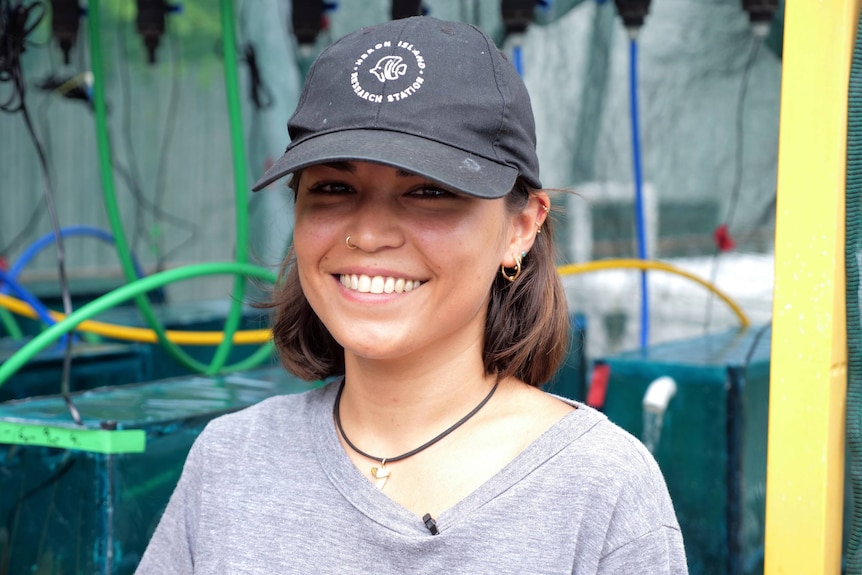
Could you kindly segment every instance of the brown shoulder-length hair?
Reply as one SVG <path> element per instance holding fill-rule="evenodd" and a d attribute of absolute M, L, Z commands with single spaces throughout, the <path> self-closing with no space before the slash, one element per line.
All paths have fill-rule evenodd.
<path fill-rule="evenodd" d="M 523 260 L 521 275 L 512 283 L 498 273 L 491 287 L 484 334 L 483 361 L 486 373 L 506 377 L 514 377 L 532 386 L 540 386 L 549 381 L 562 362 L 567 351 L 569 323 L 565 294 L 556 270 L 553 237 L 553 221 L 548 217 L 531 250 Z M 344 374 L 344 349 L 337 343 L 312 309 L 302 290 L 295 264 L 295 254 L 292 248 L 284 262 L 271 300 L 262 306 L 273 309 L 273 338 L 282 363 L 288 371 L 305 380 L 323 379 Z M 506 198 L 508 210 L 513 214 L 525 209 L 532 189 L 520 178 Z M 295 173 L 289 184 L 295 195 L 300 174 Z"/>

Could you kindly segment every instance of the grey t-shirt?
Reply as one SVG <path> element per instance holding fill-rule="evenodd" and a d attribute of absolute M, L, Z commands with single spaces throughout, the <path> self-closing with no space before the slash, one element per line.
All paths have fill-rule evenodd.
<path fill-rule="evenodd" d="M 687 574 L 687 566 L 679 527 L 660 469 L 641 443 L 597 412 L 582 405 L 555 424 L 498 473 L 470 495 L 435 518 L 440 534 L 432 535 L 421 519 L 389 498 L 362 475 L 343 450 L 333 425 L 332 413 L 336 384 L 303 394 L 277 397 L 211 422 L 191 449 L 181 478 L 136 573 L 140 575 L 199 574 L 412 574 L 417 573 L 510 574 Z"/>

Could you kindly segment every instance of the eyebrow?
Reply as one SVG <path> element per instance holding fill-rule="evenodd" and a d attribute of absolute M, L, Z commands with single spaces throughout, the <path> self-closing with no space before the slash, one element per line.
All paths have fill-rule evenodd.
<path fill-rule="evenodd" d="M 356 173 L 356 168 L 353 162 L 347 161 L 336 161 L 334 162 L 326 162 L 318 165 L 320 165 L 339 171 L 351 173 Z M 400 177 L 425 177 L 400 169 L 396 168 L 396 175 Z"/>

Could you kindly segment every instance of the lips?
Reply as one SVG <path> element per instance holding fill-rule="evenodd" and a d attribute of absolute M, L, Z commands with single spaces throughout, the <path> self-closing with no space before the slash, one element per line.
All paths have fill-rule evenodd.
<path fill-rule="evenodd" d="M 421 285 L 421 281 L 387 276 L 370 276 L 363 274 L 340 274 L 340 282 L 345 288 L 364 293 L 380 294 L 387 293 L 402 293 L 409 292 L 417 288 Z"/>

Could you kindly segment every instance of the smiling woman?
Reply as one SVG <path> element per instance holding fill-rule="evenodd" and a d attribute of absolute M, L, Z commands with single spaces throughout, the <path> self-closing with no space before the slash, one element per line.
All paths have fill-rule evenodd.
<path fill-rule="evenodd" d="M 275 342 L 286 369 L 306 379 L 333 379 L 326 387 L 303 395 L 279 397 L 211 423 L 190 452 L 182 477 L 137 573 L 404 573 L 442 571 L 456 573 L 687 573 L 682 539 L 664 481 L 652 457 L 641 444 L 591 408 L 544 393 L 539 388 L 558 368 L 567 344 L 567 307 L 555 266 L 549 196 L 540 187 L 531 101 L 519 76 L 485 34 L 471 26 L 421 17 L 380 24 L 344 37 L 324 51 L 310 70 L 298 107 L 288 124 L 291 142 L 282 158 L 256 183 L 255 190 L 288 175 L 295 202 L 294 245 L 273 298 Z"/>

